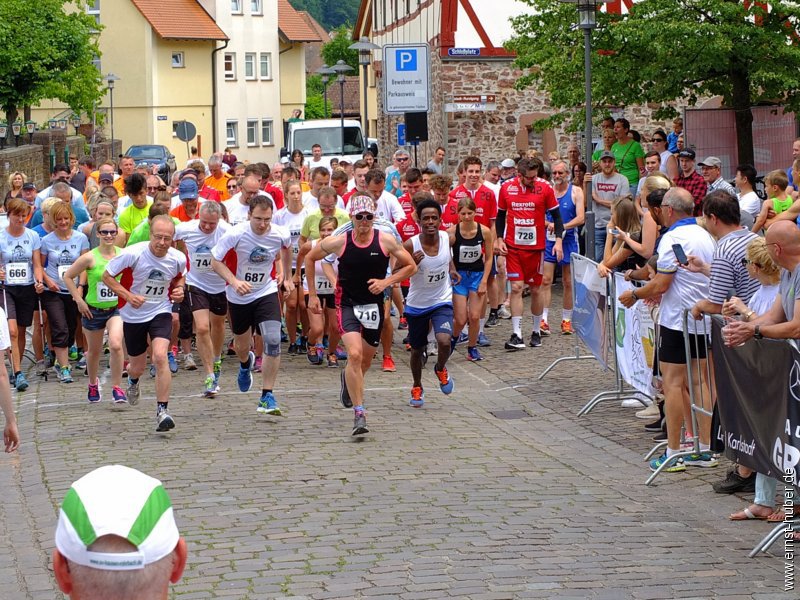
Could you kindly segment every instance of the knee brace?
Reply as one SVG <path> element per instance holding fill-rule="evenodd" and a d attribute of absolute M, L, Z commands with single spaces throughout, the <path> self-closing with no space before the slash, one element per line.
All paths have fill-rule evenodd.
<path fill-rule="evenodd" d="M 264 321 L 259 324 L 259 328 L 264 342 L 265 352 L 268 356 L 279 356 L 281 352 L 281 325 L 279 321 Z"/>

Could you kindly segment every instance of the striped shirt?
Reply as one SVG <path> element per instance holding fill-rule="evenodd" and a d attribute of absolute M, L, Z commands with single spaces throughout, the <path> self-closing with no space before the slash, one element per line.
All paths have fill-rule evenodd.
<path fill-rule="evenodd" d="M 746 303 L 760 287 L 760 283 L 749 275 L 746 267 L 743 263 L 748 245 L 759 236 L 742 227 L 720 238 L 716 247 L 711 265 L 709 300 L 717 304 L 722 304 L 730 290 L 734 290 L 736 296 Z"/>

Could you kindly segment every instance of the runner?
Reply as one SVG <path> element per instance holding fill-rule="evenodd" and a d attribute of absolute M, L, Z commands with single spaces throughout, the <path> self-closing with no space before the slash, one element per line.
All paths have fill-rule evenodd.
<path fill-rule="evenodd" d="M 198 219 L 177 226 L 175 237 L 179 248 L 187 255 L 190 266 L 186 279 L 187 284 L 183 302 L 184 308 L 192 312 L 196 338 L 197 350 L 205 370 L 204 393 L 205 397 L 215 397 L 219 390 L 219 381 L 221 373 L 221 355 L 224 343 L 225 318 L 228 310 L 228 305 L 225 293 L 225 282 L 213 271 L 211 250 L 231 226 L 221 219 L 222 211 L 221 204 L 214 202 L 205 202 L 199 205 Z"/>
<path fill-rule="evenodd" d="M 37 306 L 38 295 L 45 289 L 42 284 L 43 274 L 41 254 L 41 240 L 35 232 L 24 227 L 32 209 L 23 199 L 15 198 L 7 202 L 8 226 L 0 232 L 0 258 L 3 286 L 2 302 L 8 321 L 10 336 L 12 365 L 14 377 L 12 383 L 18 391 L 25 391 L 30 385 L 21 370 L 21 358 L 24 353 L 26 338 L 26 329 L 32 325 L 34 310 Z"/>
<path fill-rule="evenodd" d="M 87 342 L 88 398 L 89 403 L 101 402 L 100 382 L 98 376 L 100 358 L 103 352 L 103 342 L 104 332 L 108 330 L 108 345 L 110 352 L 110 360 L 112 391 L 115 406 L 121 407 L 128 406 L 127 396 L 121 387 L 124 356 L 122 350 L 123 324 L 119 315 L 117 295 L 103 283 L 102 278 L 108 262 L 122 251 L 114 243 L 119 231 L 113 218 L 101 218 L 96 224 L 95 230 L 100 242 L 99 246 L 84 254 L 68 268 L 63 277 L 64 284 L 69 291 L 82 317 L 82 323 Z M 86 272 L 87 286 L 86 298 L 73 281 Z"/>
<path fill-rule="evenodd" d="M 543 308 L 543 297 L 536 292 L 542 281 L 542 256 L 545 245 L 546 229 L 545 213 L 549 212 L 553 220 L 556 237 L 554 252 L 558 261 L 563 258 L 562 239 L 564 231 L 558 202 L 549 183 L 537 176 L 543 164 L 538 158 L 520 160 L 517 166 L 518 177 L 503 184 L 498 204 L 498 214 L 496 222 L 497 242 L 499 253 L 507 256 L 507 276 L 512 285 L 510 300 L 512 316 L 512 334 L 505 346 L 505 350 L 514 351 L 525 348 L 521 327 L 523 307 L 522 295 L 524 284 L 530 285 L 533 291 L 531 295 L 531 310 L 534 322 L 530 342 L 531 347 L 541 346 L 541 323 Z"/>
<path fill-rule="evenodd" d="M 418 408 L 424 405 L 424 395 L 421 378 L 429 331 L 433 331 L 438 347 L 437 362 L 433 370 L 438 379 L 441 391 L 445 394 L 451 394 L 454 388 L 454 383 L 445 366 L 451 352 L 450 340 L 453 334 L 453 315 L 450 241 L 448 233 L 440 230 L 441 218 L 441 206 L 435 201 L 430 199 L 419 202 L 415 209 L 422 232 L 405 242 L 403 246 L 411 255 L 417 267 L 416 273 L 411 276 L 405 311 L 411 348 L 410 364 L 413 380 L 410 403 L 412 407 Z M 458 275 L 453 273 L 457 280 Z"/>
<path fill-rule="evenodd" d="M 73 383 L 69 360 L 69 348 L 74 344 L 78 318 L 77 306 L 74 302 L 62 279 L 63 275 L 78 258 L 89 250 L 88 237 L 72 228 L 76 220 L 70 206 L 61 202 L 52 206 L 48 214 L 55 225 L 55 230 L 43 237 L 40 251 L 46 261 L 46 268 L 44 272 L 44 284 L 46 288 L 41 295 L 42 309 L 47 312 L 51 333 L 51 339 L 56 358 L 55 369 L 62 383 Z M 82 293 L 86 286 L 86 276 L 81 274 L 79 287 Z"/>
<path fill-rule="evenodd" d="M 184 295 L 184 278 L 187 266 L 186 256 L 171 246 L 175 232 L 175 225 L 167 215 L 160 215 L 153 218 L 150 229 L 150 242 L 142 242 L 126 248 L 108 263 L 102 279 L 103 283 L 127 303 L 119 310 L 123 321 L 123 333 L 129 359 L 127 397 L 131 405 L 137 404 L 140 398 L 139 379 L 145 370 L 149 336 L 151 359 L 157 368 L 155 381 L 157 408 L 157 432 L 169 431 L 175 427 L 174 419 L 167 413 L 172 377 L 167 358 L 172 328 L 172 303 L 182 302 Z M 114 278 L 127 268 L 132 269 L 132 282 L 129 290 Z"/>
<path fill-rule="evenodd" d="M 294 290 L 291 278 L 284 279 L 285 274 L 291 273 L 291 240 L 288 230 L 272 224 L 273 202 L 269 197 L 258 195 L 250 199 L 249 220 L 234 227 L 224 234 L 212 251 L 212 269 L 227 282 L 226 294 L 229 305 L 229 313 L 235 348 L 240 364 L 237 382 L 241 392 L 248 392 L 252 385 L 252 370 L 256 357 L 250 350 L 254 327 L 259 329 L 263 338 L 265 353 L 262 369 L 262 391 L 257 408 L 258 413 L 281 416 L 282 412 L 276 401 L 273 391 L 280 363 L 281 343 L 281 320 L 278 290 L 282 284 L 287 294 Z M 230 250 L 235 251 L 237 263 L 235 276 L 222 261 Z M 276 273 L 273 279 L 273 265 Z"/>
<path fill-rule="evenodd" d="M 412 258 L 392 235 L 374 229 L 373 222 L 375 211 L 374 201 L 369 196 L 357 195 L 350 198 L 349 209 L 353 230 L 327 239 L 318 244 L 309 252 L 305 262 L 307 276 L 310 280 L 316 278 L 316 262 L 331 253 L 339 256 L 339 271 L 336 292 L 338 323 L 348 356 L 347 366 L 342 375 L 340 400 L 345 408 L 354 407 L 354 424 L 352 436 L 368 433 L 363 403 L 365 374 L 369 367 L 379 344 L 384 315 L 384 290 L 410 276 L 417 270 Z M 309 310 L 321 314 L 320 300 L 315 288 L 309 288 Z M 386 277 L 390 256 L 395 257 L 395 273 Z"/>
<path fill-rule="evenodd" d="M 476 205 L 472 198 L 466 197 L 458 201 L 457 210 L 461 222 L 450 228 L 448 233 L 453 255 L 453 261 L 458 274 L 457 282 L 453 286 L 454 327 L 452 334 L 451 348 L 454 349 L 465 324 L 468 323 L 468 348 L 467 359 L 471 361 L 481 361 L 482 357 L 478 349 L 479 322 L 483 312 L 483 299 L 486 294 L 493 261 L 494 235 L 491 229 L 475 221 Z"/>

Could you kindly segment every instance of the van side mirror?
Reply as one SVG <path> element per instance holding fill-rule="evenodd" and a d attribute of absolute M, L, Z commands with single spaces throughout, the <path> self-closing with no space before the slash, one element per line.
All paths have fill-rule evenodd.
<path fill-rule="evenodd" d="M 377 143 L 373 142 L 369 144 L 368 149 L 373 155 L 376 159 L 378 156 L 378 147 Z"/>
<path fill-rule="evenodd" d="M 289 155 L 289 154 L 288 150 L 284 147 L 283 146 L 280 150 L 280 157 L 282 158 Z"/>

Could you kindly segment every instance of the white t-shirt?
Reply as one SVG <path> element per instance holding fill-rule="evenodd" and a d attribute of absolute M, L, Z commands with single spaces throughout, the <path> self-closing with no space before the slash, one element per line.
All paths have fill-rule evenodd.
<path fill-rule="evenodd" d="M 176 228 L 175 240 L 184 240 L 188 253 L 189 270 L 186 279 L 187 283 L 196 287 L 210 294 L 217 294 L 225 291 L 226 283 L 211 267 L 211 250 L 230 227 L 224 220 L 220 219 L 216 228 L 211 234 L 203 233 L 199 227 L 199 220 L 193 220 L 188 222 L 180 223 Z"/>
<path fill-rule="evenodd" d="M 260 298 L 277 292 L 277 284 L 272 275 L 273 263 L 280 258 L 281 248 L 290 248 L 291 240 L 288 230 L 272 223 L 266 234 L 260 236 L 255 234 L 250 223 L 246 222 L 231 228 L 225 233 L 212 250 L 212 257 L 221 262 L 229 250 L 234 249 L 237 257 L 236 278 L 251 284 L 252 288 L 249 293 L 240 296 L 231 285 L 226 288 L 226 295 L 229 302 L 239 305 L 248 304 Z"/>
<path fill-rule="evenodd" d="M 311 213 L 319 210 L 319 203 L 318 198 L 313 196 L 310 190 L 303 193 L 302 198 L 303 206 Z M 337 207 L 343 210 L 345 209 L 344 201 L 343 201 L 342 197 L 337 195 Z"/>
<path fill-rule="evenodd" d="M 715 242 L 706 230 L 696 224 L 680 225 L 666 232 L 659 241 L 657 269 L 658 273 L 673 274 L 671 284 L 662 297 L 659 316 L 659 324 L 672 330 L 683 331 L 683 310 L 691 309 L 698 301 L 709 298 L 709 278 L 699 273 L 693 273 L 679 266 L 674 252 L 672 248 L 673 244 L 681 244 L 686 255 L 694 255 L 709 265 L 713 260 Z M 689 317 L 688 322 L 689 330 L 694 333 L 699 329 L 698 322 Z M 710 331 L 709 317 L 705 316 L 705 328 L 699 331 Z"/>
<path fill-rule="evenodd" d="M 249 220 L 249 204 L 242 204 L 240 191 L 228 200 L 221 203 L 227 211 L 228 221 L 229 225 L 238 225 L 238 224 Z M 274 200 L 271 195 L 260 190 L 257 195 L 261 195 L 270 198 L 273 202 L 273 210 L 274 208 Z"/>
<path fill-rule="evenodd" d="M 315 161 L 312 156 L 308 161 L 308 172 L 311 173 L 315 168 L 322 167 L 326 168 L 329 172 L 331 171 L 330 164 L 330 160 L 325 158 L 324 156 L 320 157 L 320 161 Z"/>
<path fill-rule="evenodd" d="M 49 197 L 53 197 L 52 190 L 52 185 L 38 192 L 35 198 L 34 205 L 36 209 L 40 208 L 42 202 Z M 85 208 L 85 204 L 82 193 L 76 189 L 70 186 L 70 190 L 72 195 L 72 204 Z"/>
<path fill-rule="evenodd" d="M 55 230 L 42 238 L 40 250 L 42 257 L 46 262 L 45 274 L 58 284 L 61 293 L 69 293 L 62 279 L 64 273 L 80 256 L 84 252 L 90 249 L 88 238 L 82 233 L 71 229 L 71 235 L 69 239 L 63 240 L 57 236 Z"/>
<path fill-rule="evenodd" d="M 336 282 L 331 282 L 325 274 L 323 267 L 323 263 L 326 259 L 321 259 L 315 262 L 315 288 L 318 295 L 334 295 Z M 326 263 L 332 266 L 334 274 L 338 276 L 338 258 L 335 254 L 331 254 L 332 261 Z M 308 283 L 306 274 L 304 274 L 302 281 L 303 291 L 308 293 Z M 311 240 L 311 248 L 313 249 L 319 243 L 319 239 Z"/>
<path fill-rule="evenodd" d="M 761 200 L 755 192 L 753 191 L 744 194 L 739 194 L 738 197 L 740 209 L 752 215 L 754 219 L 758 217 L 761 209 Z"/>
<path fill-rule="evenodd" d="M 290 234 L 292 253 L 292 267 L 296 268 L 296 260 L 299 253 L 299 240 L 304 220 L 309 215 L 309 211 L 304 208 L 298 213 L 292 213 L 287 206 L 275 212 L 272 221 L 273 224 L 286 228 Z"/>
<path fill-rule="evenodd" d="M 12 236 L 7 229 L 0 230 L 0 261 L 4 266 L 6 278 L 5 285 L 32 285 L 34 281 L 33 264 L 32 258 L 33 252 L 41 249 L 41 240 L 38 234 L 30 229 L 25 228 L 19 237 Z"/>
<path fill-rule="evenodd" d="M 147 323 L 160 314 L 172 314 L 172 302 L 169 297 L 171 280 L 186 274 L 187 268 L 186 256 L 182 252 L 170 247 L 163 258 L 156 257 L 150 250 L 150 242 L 144 241 L 125 248 L 116 256 L 109 261 L 106 267 L 106 272 L 115 277 L 127 268 L 131 268 L 133 279 L 130 289 L 131 293 L 145 297 L 145 303 L 137 309 L 127 302 L 119 311 L 124 322 L 137 323 Z"/>
<path fill-rule="evenodd" d="M 396 196 L 385 191 L 383 191 L 376 202 L 376 215 L 379 217 L 391 222 L 396 223 L 403 221 L 406 217 L 405 213 L 401 205 Z"/>

